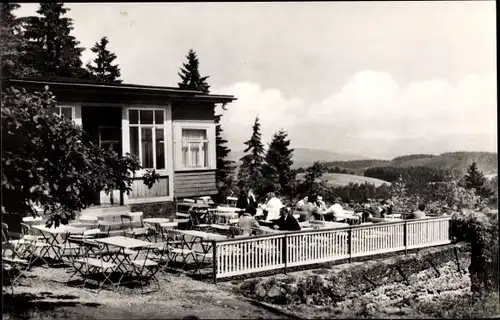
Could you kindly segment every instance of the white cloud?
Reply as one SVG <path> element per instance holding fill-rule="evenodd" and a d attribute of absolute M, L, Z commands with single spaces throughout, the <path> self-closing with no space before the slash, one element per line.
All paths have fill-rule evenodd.
<path fill-rule="evenodd" d="M 286 97 L 277 89 L 266 89 L 257 84 L 249 82 L 240 82 L 213 92 L 233 94 L 239 99 L 232 103 L 222 119 L 222 124 L 232 149 L 242 149 L 242 142 L 251 136 L 251 127 L 256 116 L 261 119 L 263 140 L 268 143 L 273 133 L 282 128 L 288 131 L 295 147 L 318 148 L 340 152 L 353 152 L 364 155 L 368 153 L 388 156 L 400 152 L 430 152 L 437 153 L 449 150 L 437 150 L 449 147 L 464 150 L 496 150 L 496 74 L 484 75 L 469 75 L 456 85 L 441 79 L 433 79 L 410 83 L 402 87 L 387 73 L 368 70 L 356 73 L 339 91 L 316 103 L 308 103 L 297 97 Z M 418 140 L 418 144 L 408 145 L 413 140 Z M 489 138 L 478 140 L 479 136 Z M 468 136 L 472 138 L 462 139 Z"/>

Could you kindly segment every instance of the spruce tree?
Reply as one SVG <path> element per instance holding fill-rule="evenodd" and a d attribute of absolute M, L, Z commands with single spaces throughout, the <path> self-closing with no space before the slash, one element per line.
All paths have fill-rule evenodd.
<path fill-rule="evenodd" d="M 82 67 L 81 54 L 84 50 L 79 44 L 75 37 L 70 34 L 73 29 L 73 20 L 64 16 L 70 9 L 64 7 L 64 4 L 60 2 L 42 2 L 37 13 L 41 16 L 33 16 L 25 18 L 26 24 L 26 29 L 24 35 L 28 42 L 27 53 L 24 57 L 27 65 L 39 71 L 41 75 L 46 76 L 85 78 L 88 76 L 88 72 Z"/>
<path fill-rule="evenodd" d="M 245 155 L 240 159 L 241 163 L 238 173 L 238 184 L 240 187 L 252 188 L 257 193 L 261 195 L 264 190 L 262 180 L 262 168 L 264 153 L 264 147 L 261 141 L 260 125 L 258 116 L 255 120 L 252 130 L 253 130 L 251 138 L 245 142 L 246 148 L 244 151 Z"/>
<path fill-rule="evenodd" d="M 26 48 L 27 42 L 24 38 L 22 32 L 22 19 L 16 17 L 13 13 L 13 11 L 19 8 L 20 4 L 4 2 L 5 3 L 0 3 L 0 21 L 1 25 L 0 36 L 0 50 L 1 72 L 1 77 L 9 77 L 20 78 L 33 76 L 37 75 L 36 70 L 28 67 L 22 62 L 22 57 Z"/>
<path fill-rule="evenodd" d="M 196 90 L 201 91 L 205 93 L 209 93 L 209 86 L 206 81 L 209 77 L 201 77 L 199 71 L 199 61 L 195 51 L 191 48 L 186 56 L 188 62 L 184 63 L 180 73 L 177 74 L 181 77 L 182 82 L 178 83 L 179 89 Z"/>
<path fill-rule="evenodd" d="M 120 83 L 123 81 L 119 79 L 121 75 L 120 69 L 117 64 L 113 65 L 113 61 L 117 58 L 116 54 L 111 52 L 106 48 L 110 41 L 105 37 L 101 37 L 100 42 L 96 42 L 94 46 L 90 50 L 98 56 L 93 60 L 93 64 L 89 63 L 87 64 L 87 68 L 90 74 L 91 78 L 96 80 L 100 82 L 111 83 Z"/>
<path fill-rule="evenodd" d="M 325 181 L 321 179 L 323 174 L 327 172 L 327 167 L 318 161 L 315 161 L 312 166 L 308 167 L 305 171 L 304 179 L 299 185 L 298 189 L 299 197 L 307 195 L 316 195 L 320 194 L 325 193 L 327 189 L 327 185 Z"/>
<path fill-rule="evenodd" d="M 220 121 L 222 114 L 217 114 L 219 115 L 215 115 L 216 131 L 216 157 L 217 163 L 216 180 L 218 188 L 220 201 L 227 197 L 228 189 L 231 187 L 232 181 L 230 181 L 232 178 L 232 167 L 233 161 L 227 160 L 227 157 L 231 151 L 226 145 L 228 141 L 223 138 L 222 134 L 223 130 L 221 126 Z"/>
<path fill-rule="evenodd" d="M 292 159 L 294 150 L 290 148 L 290 141 L 285 130 L 281 130 L 275 134 L 270 144 L 264 159 L 263 169 L 262 167 L 264 179 L 266 180 L 266 184 L 269 189 L 273 189 L 280 192 L 282 194 L 292 196 L 292 192 L 294 188 L 296 175 L 295 171 L 290 167 L 294 164 Z"/>
<path fill-rule="evenodd" d="M 466 189 L 475 189 L 478 196 L 487 198 L 491 195 L 491 191 L 487 188 L 486 184 L 486 180 L 482 172 L 478 170 L 477 164 L 474 162 L 467 168 L 467 173 L 464 178 L 465 184 Z"/>

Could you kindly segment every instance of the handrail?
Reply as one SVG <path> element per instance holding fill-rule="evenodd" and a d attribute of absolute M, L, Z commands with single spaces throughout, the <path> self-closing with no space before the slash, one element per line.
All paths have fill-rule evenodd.
<path fill-rule="evenodd" d="M 450 220 L 452 216 L 447 216 L 443 217 L 432 217 L 421 219 L 385 222 L 377 223 L 369 225 L 355 225 L 347 227 L 331 228 L 323 228 L 311 230 L 286 231 L 280 234 L 267 234 L 255 236 L 248 236 L 236 238 L 232 238 L 220 240 L 216 240 L 216 244 L 244 240 L 252 239 L 275 238 L 273 237 L 283 236 L 284 234 L 291 235 L 304 233 L 305 234 L 315 233 L 335 230 L 336 231 L 346 231 L 352 229 L 366 229 L 390 225 L 404 224 L 408 224 L 416 223 L 424 221 L 429 221 Z"/>
<path fill-rule="evenodd" d="M 220 278 L 278 269 L 282 269 L 285 274 L 288 268 L 345 259 L 351 262 L 351 258 L 399 251 L 427 247 L 446 244 L 451 242 L 449 228 L 451 216 L 440 216 L 442 217 L 388 222 L 337 228 L 324 228 L 313 230 L 294 231 L 256 236 L 251 236 L 211 241 L 213 249 L 213 277 L 214 283 Z"/>

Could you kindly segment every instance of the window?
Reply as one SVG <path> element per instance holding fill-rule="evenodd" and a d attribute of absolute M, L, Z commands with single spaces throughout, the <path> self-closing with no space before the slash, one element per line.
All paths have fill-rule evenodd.
<path fill-rule="evenodd" d="M 165 143 L 164 110 L 160 109 L 150 109 L 144 110 L 130 109 L 128 112 L 129 117 L 130 149 L 131 154 L 137 155 L 141 161 L 143 167 L 150 169 L 165 169 Z"/>
<path fill-rule="evenodd" d="M 61 116 L 62 116 L 70 120 L 73 120 L 73 107 L 69 107 L 71 106 L 67 107 L 55 107 L 48 110 L 50 110 L 55 114 Z"/>
<path fill-rule="evenodd" d="M 182 162 L 184 167 L 191 168 L 201 168 L 208 167 L 208 146 L 207 129 L 182 129 Z"/>

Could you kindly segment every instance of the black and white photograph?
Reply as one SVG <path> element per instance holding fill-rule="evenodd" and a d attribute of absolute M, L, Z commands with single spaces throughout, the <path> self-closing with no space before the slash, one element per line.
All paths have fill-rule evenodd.
<path fill-rule="evenodd" d="M 133 319 L 500 319 L 497 122 L 497 36 L 496 1 L 461 1 L 175 2 L 0 2 L 1 127 L 2 315 L 6 320 Z"/>

